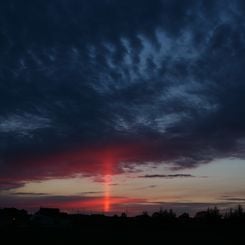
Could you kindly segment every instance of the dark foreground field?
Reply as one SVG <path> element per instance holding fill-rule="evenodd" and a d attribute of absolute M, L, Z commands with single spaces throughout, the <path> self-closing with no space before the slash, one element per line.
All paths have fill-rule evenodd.
<path fill-rule="evenodd" d="M 187 214 L 177 217 L 174 213 L 166 211 L 157 212 L 151 216 L 145 214 L 135 217 L 127 217 L 126 215 L 109 217 L 102 215 L 69 215 L 54 209 L 43 209 L 34 215 L 29 215 L 23 211 L 10 210 L 5 209 L 0 211 L 1 224 L 0 229 L 0 244 L 92 244 L 193 244 L 224 244 L 245 245 L 245 222 L 244 213 L 232 212 L 228 215 L 222 216 L 212 210 L 201 212 L 191 219 Z"/>
<path fill-rule="evenodd" d="M 1 244 L 78 244 L 92 244 L 101 242 L 103 244 L 180 244 L 241 244 L 245 244 L 244 228 L 237 230 L 230 230 L 230 226 L 223 229 L 223 227 L 205 226 L 195 227 L 181 227 L 175 231 L 176 227 L 167 228 L 163 227 L 143 227 L 139 226 L 135 227 L 130 226 L 124 227 L 126 226 L 114 227 L 104 227 L 96 228 L 92 227 L 88 228 L 58 229 L 38 229 L 16 230 L 1 231 Z"/>

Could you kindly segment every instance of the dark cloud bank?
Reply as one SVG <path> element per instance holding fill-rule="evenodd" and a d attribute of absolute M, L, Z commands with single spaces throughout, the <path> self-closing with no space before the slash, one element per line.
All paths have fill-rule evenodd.
<path fill-rule="evenodd" d="M 138 176 L 141 178 L 164 178 L 168 179 L 179 178 L 191 178 L 196 177 L 190 174 L 166 174 L 168 175 L 162 174 L 145 174 L 147 175 Z"/>
<path fill-rule="evenodd" d="M 100 161 L 81 156 L 76 158 L 70 157 L 72 153 L 64 155 L 65 152 L 83 152 L 87 149 L 98 156 L 112 148 L 117 152 L 115 174 L 124 171 L 120 164 L 153 162 L 158 163 L 165 162 L 177 169 L 182 169 L 192 167 L 209 162 L 213 159 L 231 157 L 244 158 L 245 134 L 245 31 L 245 1 L 184 1 L 168 0 L 145 1 L 140 0 L 128 1 L 93 0 L 85 1 L 72 0 L 36 1 L 20 1 L 10 0 L 0 2 L 0 175 L 0 179 L 6 188 L 11 188 L 9 181 L 19 181 L 84 173 L 97 174 Z M 58 156 L 62 152 L 63 160 Z"/>

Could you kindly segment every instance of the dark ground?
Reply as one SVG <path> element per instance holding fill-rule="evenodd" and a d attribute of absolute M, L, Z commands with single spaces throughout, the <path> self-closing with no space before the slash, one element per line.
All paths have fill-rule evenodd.
<path fill-rule="evenodd" d="M 66 229 L 39 229 L 13 230 L 1 231 L 1 244 L 69 244 L 92 244 L 100 242 L 104 244 L 225 244 L 244 245 L 245 243 L 244 227 L 238 230 L 224 229 L 213 227 L 184 228 L 181 230 L 158 229 L 154 229 L 145 227 L 132 227 L 105 227 L 95 228 L 91 227 L 86 229 L 80 228 L 68 230 Z"/>
<path fill-rule="evenodd" d="M 218 244 L 245 245 L 245 216 L 242 211 L 230 213 L 226 216 L 222 216 L 218 213 L 211 210 L 201 212 L 191 219 L 187 214 L 177 217 L 173 212 L 163 211 L 157 212 L 151 216 L 145 214 L 135 217 L 127 217 L 125 214 L 121 216 L 108 217 L 103 215 L 71 215 L 59 212 L 59 210 L 49 209 L 45 209 L 41 210 L 34 215 L 27 214 L 24 210 L 8 209 L 0 210 L 0 244 L 6 245 L 11 244 L 94 244 L 102 243 L 103 244 L 200 244 Z"/>

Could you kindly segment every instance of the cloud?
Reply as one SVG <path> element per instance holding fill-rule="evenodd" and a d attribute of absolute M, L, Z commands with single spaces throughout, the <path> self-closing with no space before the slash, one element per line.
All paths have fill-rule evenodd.
<path fill-rule="evenodd" d="M 0 191 L 10 190 L 12 189 L 19 188 L 24 186 L 24 183 L 20 182 L 12 182 L 14 181 L 8 182 L 0 181 Z"/>
<path fill-rule="evenodd" d="M 140 190 L 151 189 L 157 187 L 157 185 L 150 185 L 146 186 L 135 188 L 135 190 Z"/>
<path fill-rule="evenodd" d="M 104 196 L 94 196 L 72 195 L 68 196 L 58 195 L 42 195 L 43 193 L 40 195 L 4 195 L 0 195 L 0 199 L 2 207 L 11 207 L 22 208 L 33 211 L 37 211 L 40 207 L 54 207 L 59 208 L 68 212 L 77 212 L 78 210 L 84 213 L 91 213 L 91 209 L 94 212 L 103 212 L 104 206 Z M 110 202 L 111 208 L 110 212 L 114 214 L 120 214 L 126 210 L 129 216 L 133 216 L 138 214 L 142 214 L 143 210 L 149 212 L 150 214 L 157 211 L 161 208 L 162 209 L 172 209 L 179 214 L 185 212 L 192 214 L 194 214 L 199 211 L 202 211 L 208 208 L 216 206 L 221 210 L 226 210 L 237 207 L 237 201 L 201 202 L 152 202 L 146 199 L 142 198 L 132 198 L 120 196 L 110 196 Z"/>
<path fill-rule="evenodd" d="M 235 202 L 245 202 L 245 197 L 241 196 L 243 197 L 237 196 L 232 196 L 224 195 L 219 199 L 221 200 Z"/>
<path fill-rule="evenodd" d="M 47 193 L 43 193 L 31 192 L 14 192 L 16 193 L 12 193 L 12 195 L 23 196 L 47 196 L 48 194 Z"/>
<path fill-rule="evenodd" d="M 51 195 L 47 193 L 31 192 L 15 192 L 10 194 L 14 195 L 13 196 L 17 195 L 18 196 L 49 196 Z M 85 191 L 87 192 L 83 192 L 78 195 L 80 196 L 84 196 L 98 194 L 103 194 L 103 192 L 101 191 Z M 13 187 L 13 189 L 16 188 L 18 187 Z"/>
<path fill-rule="evenodd" d="M 168 164 L 177 170 L 196 167 L 216 159 L 232 157 L 244 159 L 245 119 L 244 113 L 245 73 L 243 68 L 245 63 L 244 14 L 245 9 L 243 1 L 226 2 L 218 0 L 212 2 L 187 0 L 183 1 L 133 1 L 126 0 L 122 2 L 106 1 L 49 1 L 45 0 L 37 4 L 29 1 L 24 5 L 15 0 L 1 4 L 0 62 L 0 181 L 17 182 L 82 174 L 91 176 L 105 174 L 105 159 L 109 152 L 113 159 L 110 174 L 122 173 L 136 165 L 145 163 Z"/>
<path fill-rule="evenodd" d="M 81 195 L 91 195 L 98 194 L 102 194 L 105 192 L 99 191 L 85 191 L 87 192 L 82 192 Z"/>
<path fill-rule="evenodd" d="M 26 195 L 26 194 L 18 196 L 18 195 L 12 196 L 14 195 L 1 195 L 0 197 L 1 205 L 5 207 L 11 207 L 22 208 L 30 210 L 36 210 L 42 207 L 54 207 L 69 211 L 73 213 L 74 209 L 82 211 L 85 213 L 87 212 L 91 213 L 91 209 L 95 212 L 103 212 L 104 208 L 104 204 L 105 200 L 103 196 L 94 196 L 72 195 L 68 196 L 58 195 L 45 195 L 44 196 L 42 192 L 41 195 L 31 193 Z M 110 198 L 111 212 L 117 213 L 121 213 L 124 207 L 131 204 L 136 203 L 140 203 L 145 201 L 145 199 L 136 198 L 132 198 L 117 196 L 111 196 Z"/>
<path fill-rule="evenodd" d="M 23 114 L 25 115 L 16 115 L 10 116 L 6 118 L 1 118 L 0 127 L 0 132 L 3 133 L 13 133 L 17 135 L 20 135 L 25 136 L 36 130 L 40 129 L 44 129 L 50 127 L 50 119 L 48 118 L 43 118 L 38 116 L 27 114 Z"/>
<path fill-rule="evenodd" d="M 167 174 L 169 175 L 161 174 L 145 174 L 147 175 L 138 176 L 141 178 L 165 178 L 169 179 L 176 178 L 182 178 L 197 177 L 190 174 Z"/>
<path fill-rule="evenodd" d="M 245 198 L 242 198 L 234 197 L 232 198 L 226 198 L 227 201 L 232 201 L 245 202 Z"/>

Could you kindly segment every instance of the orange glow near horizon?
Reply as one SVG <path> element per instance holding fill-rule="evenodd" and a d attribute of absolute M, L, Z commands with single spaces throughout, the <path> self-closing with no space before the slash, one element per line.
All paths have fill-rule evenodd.
<path fill-rule="evenodd" d="M 104 212 L 109 212 L 111 208 L 110 192 L 112 171 L 112 160 L 113 162 L 112 156 L 110 152 L 106 152 L 104 160 Z"/>
<path fill-rule="evenodd" d="M 110 176 L 108 175 L 105 176 L 104 191 L 104 212 L 109 212 L 110 210 L 110 204 L 111 206 L 110 197 Z"/>

